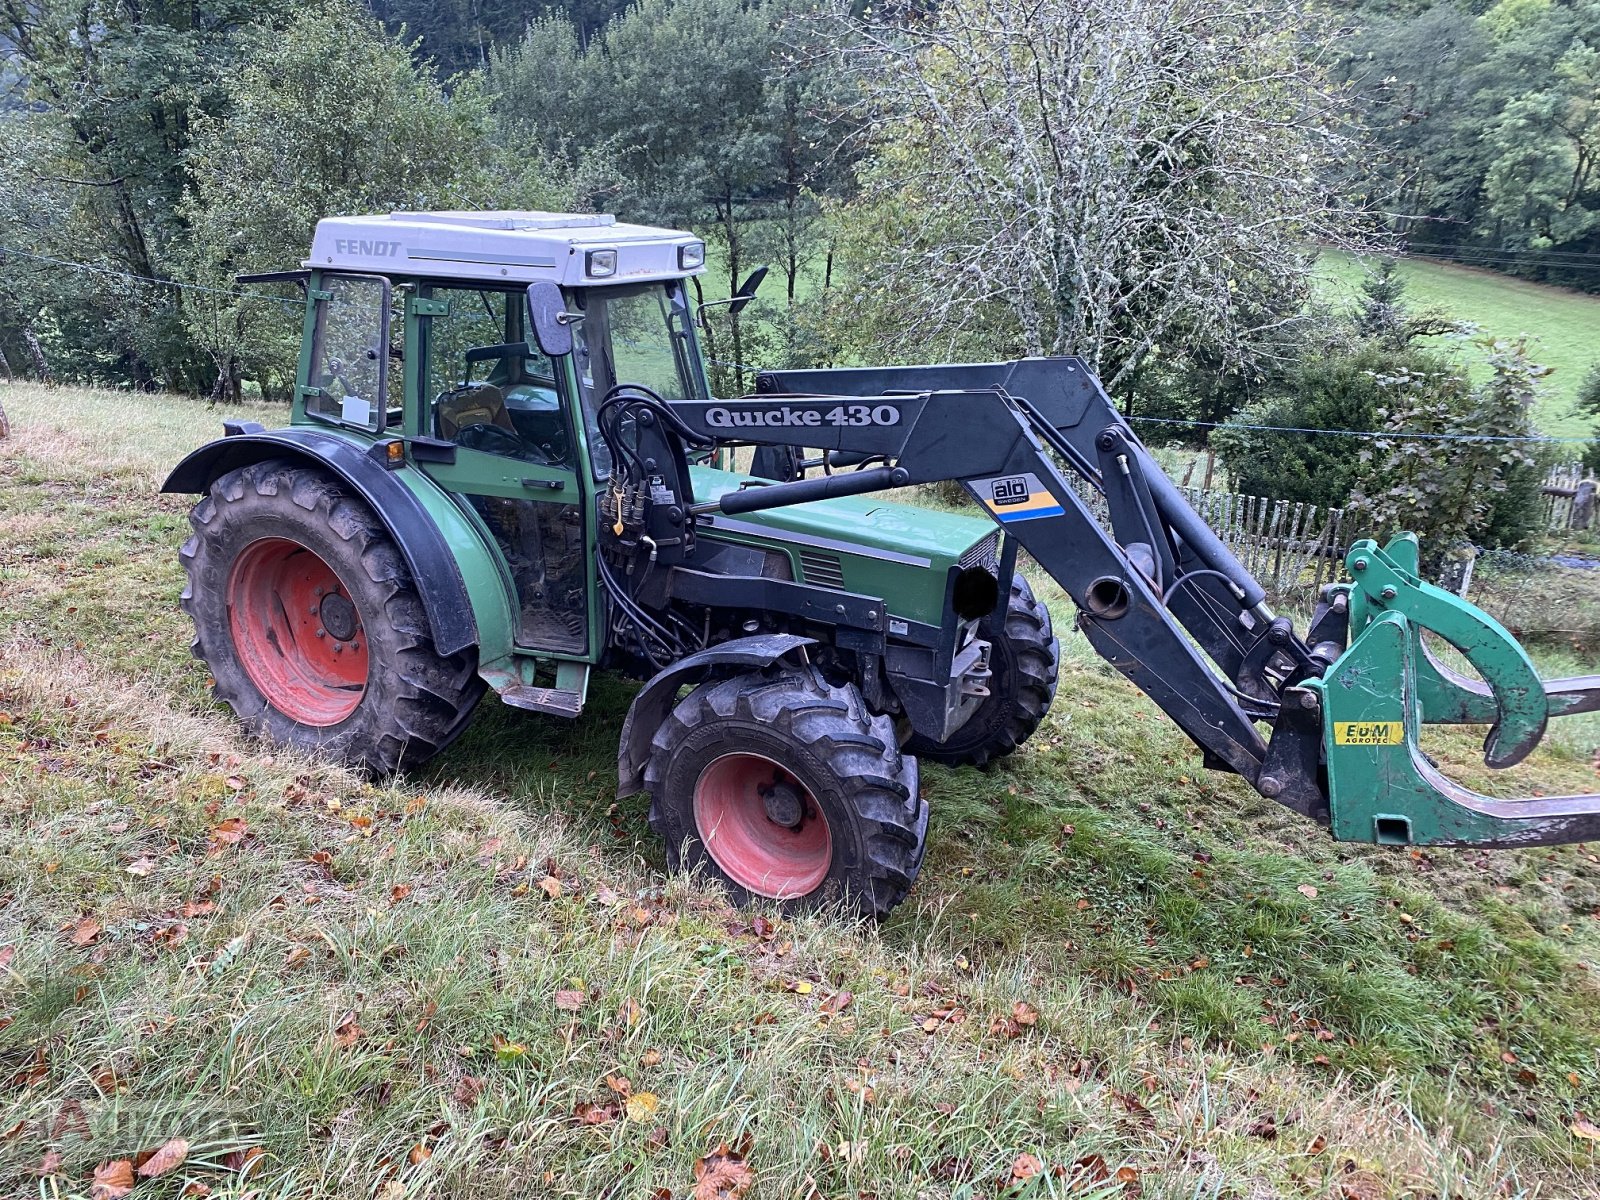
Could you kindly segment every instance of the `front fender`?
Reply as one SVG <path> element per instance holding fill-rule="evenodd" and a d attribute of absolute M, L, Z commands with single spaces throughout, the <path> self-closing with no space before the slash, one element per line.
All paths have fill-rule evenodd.
<path fill-rule="evenodd" d="M 422 600 L 437 650 L 447 656 L 478 645 L 480 661 L 488 661 L 510 652 L 512 623 L 497 565 L 448 496 L 436 483 L 410 467 L 391 470 L 368 453 L 368 446 L 329 432 L 298 427 L 271 431 L 231 425 L 229 434 L 190 453 L 173 470 L 160 489 L 168 493 L 204 493 L 218 477 L 244 466 L 274 458 L 297 459 L 330 471 L 362 498 L 384 524 L 403 555 Z"/>
<path fill-rule="evenodd" d="M 739 672 L 765 669 L 801 648 L 818 643 L 814 639 L 788 634 L 767 634 L 731 640 L 683 658 L 652 677 L 636 695 L 625 720 L 620 741 L 618 759 L 619 797 L 642 791 L 644 769 L 654 735 L 668 716 L 682 685 L 701 682 L 715 674 L 732 674 L 728 668 L 739 668 Z"/>

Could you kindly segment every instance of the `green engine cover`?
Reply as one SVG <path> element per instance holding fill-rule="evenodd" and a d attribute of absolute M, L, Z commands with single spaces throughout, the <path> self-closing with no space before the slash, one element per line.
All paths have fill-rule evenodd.
<path fill-rule="evenodd" d="M 852 592 L 884 598 L 893 616 L 939 626 L 945 619 L 948 571 L 987 539 L 998 546 L 998 530 L 987 519 L 937 511 L 868 496 L 829 499 L 730 517 L 716 514 L 708 531 L 716 538 L 782 550 L 791 556 L 796 580 L 829 584 Z M 748 476 L 697 466 L 690 470 L 697 503 L 713 500 L 749 481 Z"/>

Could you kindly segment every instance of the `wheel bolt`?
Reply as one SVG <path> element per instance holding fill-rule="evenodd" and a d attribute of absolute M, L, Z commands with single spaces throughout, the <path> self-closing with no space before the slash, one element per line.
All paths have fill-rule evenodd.
<path fill-rule="evenodd" d="M 341 652 L 343 648 L 343 644 L 336 641 L 333 646 L 333 650 L 336 654 Z"/>
<path fill-rule="evenodd" d="M 360 652 L 361 647 L 359 642 L 353 642 L 351 647 L 353 652 Z"/>
<path fill-rule="evenodd" d="M 318 628 L 315 633 L 315 636 L 320 639 L 326 637 L 326 629 Z"/>

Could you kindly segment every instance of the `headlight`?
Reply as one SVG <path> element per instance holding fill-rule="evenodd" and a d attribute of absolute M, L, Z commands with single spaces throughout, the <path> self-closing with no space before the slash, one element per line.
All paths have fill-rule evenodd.
<path fill-rule="evenodd" d="M 705 246 L 703 242 L 694 242 L 679 246 L 678 253 L 678 265 L 681 270 L 697 269 L 705 265 Z"/>
<path fill-rule="evenodd" d="M 613 249 L 589 250 L 586 256 L 586 274 L 592 278 L 605 278 L 615 275 L 617 270 L 617 250 Z"/>

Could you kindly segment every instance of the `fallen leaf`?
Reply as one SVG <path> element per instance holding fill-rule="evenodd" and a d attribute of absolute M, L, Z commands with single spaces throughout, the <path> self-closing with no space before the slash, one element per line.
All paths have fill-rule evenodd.
<path fill-rule="evenodd" d="M 1039 1157 L 1030 1153 L 1022 1153 L 1017 1156 L 1011 1165 L 1011 1177 L 1013 1181 L 1021 1182 L 1034 1177 L 1042 1173 L 1044 1169 L 1044 1163 Z"/>
<path fill-rule="evenodd" d="M 224 820 L 213 830 L 211 840 L 213 849 L 219 849 L 224 846 L 238 844 L 244 837 L 248 830 L 247 822 L 243 818 L 233 817 Z"/>
<path fill-rule="evenodd" d="M 819 1007 L 821 1012 L 837 1014 L 853 1002 L 854 996 L 850 991 L 840 991 L 823 1000 Z"/>
<path fill-rule="evenodd" d="M 627 1098 L 625 1105 L 626 1114 L 629 1120 L 637 1122 L 642 1122 L 650 1118 L 657 1110 L 659 1106 L 659 1098 L 652 1092 L 637 1092 Z"/>
<path fill-rule="evenodd" d="M 413 1166 L 419 1165 L 432 1157 L 433 1152 L 426 1144 L 418 1142 L 410 1150 L 408 1156 L 409 1163 Z"/>
<path fill-rule="evenodd" d="M 577 1103 L 573 1112 L 581 1125 L 596 1125 L 609 1123 L 617 1119 L 619 1112 L 617 1106 L 610 1104 L 597 1104 L 585 1101 Z"/>
<path fill-rule="evenodd" d="M 1303 884 L 1296 887 L 1297 892 L 1308 898 L 1313 899 L 1317 898 L 1319 892 L 1315 886 L 1308 884 Z"/>
<path fill-rule="evenodd" d="M 118 1159 L 101 1164 L 95 1168 L 90 1191 L 91 1200 L 119 1200 L 132 1192 L 135 1182 L 132 1162 L 127 1159 Z"/>
<path fill-rule="evenodd" d="M 77 922 L 73 929 L 71 936 L 72 945 L 83 946 L 90 944 L 96 940 L 104 929 L 99 922 L 89 917 L 84 917 Z"/>
<path fill-rule="evenodd" d="M 605 1083 L 610 1090 L 623 1097 L 628 1097 L 632 1092 L 632 1084 L 628 1077 L 609 1074 L 605 1078 Z"/>
<path fill-rule="evenodd" d="M 1030 1027 L 1036 1024 L 1039 1014 L 1037 1008 L 1027 1002 L 1019 1001 L 1012 1005 L 1012 1018 L 1019 1026 Z"/>
<path fill-rule="evenodd" d="M 146 1178 L 155 1178 L 172 1170 L 183 1163 L 188 1155 L 189 1143 L 181 1137 L 175 1137 L 170 1139 L 154 1151 L 138 1168 L 139 1175 Z"/>
<path fill-rule="evenodd" d="M 550 899 L 560 898 L 562 892 L 562 886 L 559 880 L 551 876 L 546 876 L 539 881 L 538 885 L 541 891 Z"/>
<path fill-rule="evenodd" d="M 755 1182 L 755 1174 L 746 1164 L 743 1155 L 733 1151 L 724 1143 L 702 1158 L 696 1159 L 694 1165 L 695 1184 L 692 1193 L 692 1200 L 739 1200 Z"/>
<path fill-rule="evenodd" d="M 59 1151 L 53 1149 L 46 1152 L 36 1170 L 36 1174 L 42 1177 L 47 1177 L 60 1173 L 63 1162 L 63 1157 Z"/>
<path fill-rule="evenodd" d="M 527 1048 L 525 1044 L 510 1041 L 497 1034 L 492 1036 L 492 1045 L 496 1058 L 503 1062 L 514 1062 L 526 1056 Z"/>
<path fill-rule="evenodd" d="M 584 997 L 582 991 L 570 990 L 558 990 L 555 994 L 554 1001 L 555 1007 L 560 1011 L 577 1012 L 583 1007 Z"/>
<path fill-rule="evenodd" d="M 129 864 L 124 869 L 127 874 L 140 878 L 149 876 L 154 870 L 154 861 L 148 857 L 140 857 Z"/>
<path fill-rule="evenodd" d="M 653 1048 L 647 1050 L 641 1057 L 641 1065 L 648 1067 L 657 1065 L 663 1060 L 663 1056 L 661 1052 Z"/>
<path fill-rule="evenodd" d="M 1600 1127 L 1586 1119 L 1578 1118 L 1571 1124 L 1570 1129 L 1574 1136 L 1589 1140 L 1600 1140 Z"/>
<path fill-rule="evenodd" d="M 0 947 L 0 970 L 7 968 L 13 960 L 15 953 L 15 948 L 12 944 Z"/>
<path fill-rule="evenodd" d="M 229 1152 L 224 1157 L 224 1164 L 228 1169 L 239 1173 L 242 1178 L 246 1178 L 254 1171 L 256 1164 L 264 1158 L 265 1150 L 257 1146 Z"/>
<path fill-rule="evenodd" d="M 335 1045 L 341 1048 L 350 1048 L 362 1037 L 365 1032 L 356 1020 L 355 1015 L 351 1013 L 346 1015 L 334 1029 L 334 1039 Z"/>
<path fill-rule="evenodd" d="M 412 889 L 410 884 L 401 884 L 393 887 L 390 894 L 392 902 L 398 903 L 410 895 Z"/>
<path fill-rule="evenodd" d="M 457 1083 L 452 1096 L 455 1102 L 463 1107 L 470 1107 L 474 1105 L 484 1088 L 483 1080 L 476 1076 L 465 1075 Z"/>
<path fill-rule="evenodd" d="M 1126 1185 L 1135 1182 L 1138 1178 L 1139 1173 L 1136 1168 L 1128 1165 L 1124 1165 L 1115 1172 L 1115 1178 L 1120 1182 Z"/>

